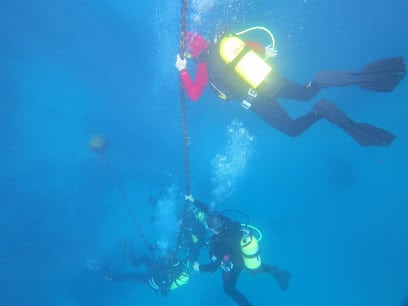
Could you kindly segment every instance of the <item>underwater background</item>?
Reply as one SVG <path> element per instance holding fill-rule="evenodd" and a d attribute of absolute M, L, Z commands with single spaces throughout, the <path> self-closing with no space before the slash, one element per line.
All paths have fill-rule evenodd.
<path fill-rule="evenodd" d="M 235 305 L 223 292 L 220 272 L 212 274 L 193 274 L 189 283 L 164 297 L 157 296 L 146 286 L 130 282 L 109 282 L 89 264 L 97 260 L 118 271 L 133 271 L 120 248 L 126 240 L 138 256 L 147 252 L 125 204 L 131 207 L 149 243 L 159 242 L 160 248 L 171 247 L 177 234 L 176 212 L 184 202 L 184 160 L 178 73 L 174 65 L 179 46 L 181 1 L 72 0 L 0 1 L 0 305 L 15 306 Z M 287 292 L 281 292 L 274 279 L 267 275 L 252 276 L 242 272 L 237 286 L 254 305 L 375 306 L 408 306 L 408 127 L 408 83 L 405 79 L 393 92 L 385 94 L 365 91 L 355 87 L 324 90 L 311 102 L 281 101 L 292 115 L 297 116 L 311 109 L 319 97 L 329 98 L 356 120 L 375 124 L 398 135 L 390 147 L 362 147 L 336 127 L 322 120 L 299 137 L 291 138 L 270 127 L 238 103 L 220 101 L 208 88 L 199 102 L 186 104 L 192 195 L 219 208 L 241 210 L 250 216 L 250 222 L 262 231 L 262 260 L 292 272 L 292 278 Z M 237 32 L 252 26 L 265 26 L 274 33 L 279 54 L 275 68 L 287 78 L 306 84 L 319 69 L 360 69 L 364 64 L 383 58 L 401 55 L 406 59 L 408 54 L 406 4 L 404 0 L 338 1 L 305 0 L 253 1 L 231 0 L 188 1 L 187 29 L 198 31 L 210 40 L 217 30 L 227 27 Z M 95 135 L 102 135 L 107 142 L 106 152 L 89 151 L 89 140 Z M 201 262 L 209 260 L 204 248 Z M 159 201 L 154 205 L 147 200 L 152 197 Z"/>

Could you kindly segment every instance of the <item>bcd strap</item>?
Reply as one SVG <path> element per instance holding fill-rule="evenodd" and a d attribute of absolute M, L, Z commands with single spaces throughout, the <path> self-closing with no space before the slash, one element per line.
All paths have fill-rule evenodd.
<path fill-rule="evenodd" d="M 249 259 L 258 257 L 260 254 L 260 250 L 257 251 L 257 252 L 251 255 L 242 254 L 244 255 L 242 256 Z"/>
<path fill-rule="evenodd" d="M 252 103 L 251 103 L 258 95 L 258 94 L 254 89 L 250 88 L 249 89 L 247 92 L 247 94 L 246 98 L 242 100 L 241 105 L 243 108 L 248 110 L 252 105 Z"/>

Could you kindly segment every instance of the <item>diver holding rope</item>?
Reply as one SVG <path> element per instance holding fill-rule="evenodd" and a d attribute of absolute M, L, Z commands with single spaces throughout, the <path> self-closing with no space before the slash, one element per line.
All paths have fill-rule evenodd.
<path fill-rule="evenodd" d="M 277 98 L 284 98 L 302 101 L 309 101 L 323 88 L 354 85 L 367 90 L 382 92 L 390 92 L 397 86 L 404 77 L 406 73 L 405 63 L 402 57 L 389 58 L 368 64 L 360 72 L 344 71 L 320 71 L 313 80 L 304 85 L 298 84 L 280 76 L 271 62 L 277 55 L 274 36 L 269 30 L 263 27 L 255 27 L 233 34 L 223 33 L 217 34 L 213 41 L 209 42 L 197 33 L 186 32 L 186 47 L 185 54 L 177 55 L 176 64 L 184 88 L 191 101 L 198 100 L 208 83 L 218 97 L 225 100 L 236 99 L 241 100 L 243 108 L 252 110 L 271 126 L 291 137 L 297 137 L 305 131 L 312 125 L 323 118 L 342 129 L 362 146 L 387 146 L 394 140 L 395 136 L 387 131 L 369 124 L 356 122 L 350 119 L 347 114 L 330 101 L 323 99 L 319 100 L 311 111 L 295 119 L 291 118 L 285 110 L 278 102 Z M 256 42 L 244 39 L 243 36 L 254 31 L 261 31 L 267 34 L 270 44 L 265 47 Z M 187 68 L 187 61 L 185 57 L 193 58 L 197 66 L 195 80 L 192 79 Z"/>
<path fill-rule="evenodd" d="M 261 232 L 255 227 L 248 224 L 249 220 L 244 224 L 234 221 L 229 218 L 222 212 L 212 211 L 209 206 L 195 199 L 189 194 L 185 199 L 191 202 L 193 207 L 195 207 L 197 216 L 200 216 L 207 228 L 212 234 L 209 244 L 209 253 L 211 260 L 210 264 L 201 265 L 197 262 L 193 262 L 193 270 L 203 272 L 215 272 L 219 267 L 222 271 L 223 288 L 226 294 L 232 298 L 238 305 L 245 306 L 250 306 L 252 305 L 243 294 L 236 289 L 236 284 L 241 271 L 245 269 L 252 274 L 257 274 L 263 272 L 270 274 L 275 278 L 282 291 L 286 291 L 291 277 L 289 272 L 281 270 L 275 266 L 270 266 L 261 261 L 259 241 L 263 238 Z M 258 233 L 257 237 L 252 233 L 253 231 Z"/>

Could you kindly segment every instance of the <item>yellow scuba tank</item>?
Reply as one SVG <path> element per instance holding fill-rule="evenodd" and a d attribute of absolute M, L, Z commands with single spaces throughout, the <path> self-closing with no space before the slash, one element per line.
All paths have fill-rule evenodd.
<path fill-rule="evenodd" d="M 182 272 L 179 277 L 175 280 L 173 282 L 171 285 L 170 290 L 173 290 L 177 288 L 186 284 L 189 280 L 189 274 L 185 272 Z"/>
<path fill-rule="evenodd" d="M 219 48 L 220 55 L 223 61 L 227 64 L 232 64 L 235 72 L 251 86 L 251 88 L 256 89 L 264 80 L 272 70 L 272 67 L 267 63 L 257 54 L 246 46 L 245 42 L 235 36 L 226 36 L 221 40 Z"/>
<path fill-rule="evenodd" d="M 243 40 L 242 40 L 237 36 L 256 30 L 260 30 L 267 34 L 271 40 L 271 44 L 266 47 L 267 49 L 276 51 L 275 46 L 275 39 L 272 33 L 267 28 L 256 26 L 237 33 L 234 35 L 226 36 L 220 41 L 219 50 L 220 56 L 225 63 L 233 66 L 234 71 L 254 89 L 255 89 L 262 83 L 272 70 L 272 68 L 266 61 L 268 58 L 276 56 L 276 52 L 271 54 L 267 54 L 264 59 L 248 47 Z"/>
<path fill-rule="evenodd" d="M 247 229 L 246 229 L 242 238 L 241 239 L 240 244 L 244 262 L 246 268 L 250 270 L 254 270 L 258 269 L 261 265 L 262 263 L 260 255 L 260 247 L 258 241 L 258 239 Z M 261 233 L 259 239 L 260 240 L 262 236 L 261 237 Z"/>

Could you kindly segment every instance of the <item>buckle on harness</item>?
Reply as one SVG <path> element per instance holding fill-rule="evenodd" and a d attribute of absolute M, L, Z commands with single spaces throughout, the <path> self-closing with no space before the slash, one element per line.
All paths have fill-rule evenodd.
<path fill-rule="evenodd" d="M 251 88 L 249 88 L 248 92 L 247 90 L 247 95 L 246 99 L 242 100 L 241 105 L 243 108 L 248 110 L 252 105 L 251 103 L 257 96 L 258 95 L 256 91 Z"/>
<path fill-rule="evenodd" d="M 251 88 L 250 87 L 247 93 L 250 97 L 255 98 L 256 98 L 258 94 L 257 93 L 256 91 Z"/>
<path fill-rule="evenodd" d="M 249 102 L 245 100 L 242 100 L 241 105 L 244 109 L 248 110 L 251 106 L 252 104 Z"/>

